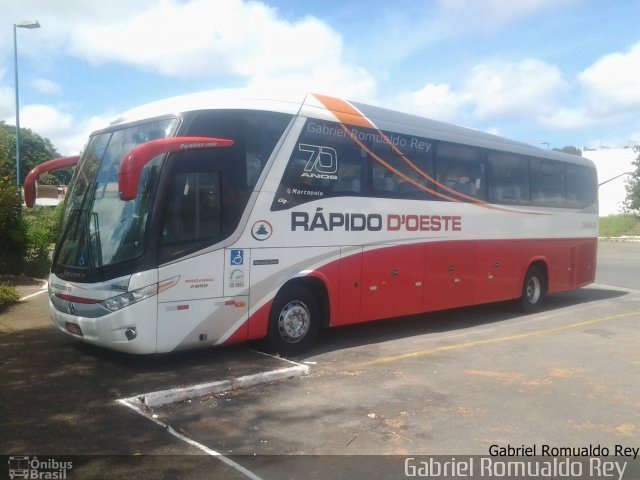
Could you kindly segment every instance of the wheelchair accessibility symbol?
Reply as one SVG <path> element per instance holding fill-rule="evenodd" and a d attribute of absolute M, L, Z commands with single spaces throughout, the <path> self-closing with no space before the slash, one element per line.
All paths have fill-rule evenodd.
<path fill-rule="evenodd" d="M 242 250 L 236 249 L 232 249 L 230 253 L 230 264 L 233 265 L 243 265 L 244 261 L 244 251 Z"/>

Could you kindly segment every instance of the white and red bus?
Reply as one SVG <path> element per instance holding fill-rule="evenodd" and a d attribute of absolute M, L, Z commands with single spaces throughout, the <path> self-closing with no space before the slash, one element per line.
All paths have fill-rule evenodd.
<path fill-rule="evenodd" d="M 470 129 L 322 95 L 308 94 L 302 101 L 234 100 L 212 93 L 181 97 L 132 110 L 105 128 L 92 134 L 82 156 L 53 160 L 37 167 L 24 184 L 27 203 L 32 203 L 38 174 L 78 163 L 65 202 L 62 231 L 55 250 L 49 281 L 50 310 L 56 327 L 86 342 L 132 353 L 154 353 L 267 338 L 272 347 L 283 354 L 296 354 L 311 346 L 321 328 L 337 326 L 517 298 L 526 311 L 536 310 L 545 294 L 571 290 L 594 282 L 598 223 L 596 171 L 591 161 L 580 157 L 545 150 Z"/>

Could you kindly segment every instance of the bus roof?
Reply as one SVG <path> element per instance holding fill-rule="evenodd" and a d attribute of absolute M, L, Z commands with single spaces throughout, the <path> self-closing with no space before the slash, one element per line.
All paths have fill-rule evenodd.
<path fill-rule="evenodd" d="M 252 96 L 241 90 L 220 90 L 197 93 L 170 98 L 143 105 L 129 110 L 111 122 L 111 126 L 138 121 L 144 119 L 199 110 L 216 109 L 245 109 L 271 111 L 331 121 L 339 120 L 356 126 L 376 128 L 383 131 L 389 131 L 433 139 L 471 145 L 491 149 L 545 158 L 595 167 L 590 159 L 542 148 L 473 129 L 401 112 L 356 102 L 352 102 L 313 93 L 292 95 L 288 98 L 276 97 Z"/>

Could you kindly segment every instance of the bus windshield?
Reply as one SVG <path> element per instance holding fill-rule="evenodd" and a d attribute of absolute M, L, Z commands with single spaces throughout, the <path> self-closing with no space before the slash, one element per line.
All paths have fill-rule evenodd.
<path fill-rule="evenodd" d="M 118 194 L 118 173 L 121 161 L 128 151 L 141 143 L 173 135 L 179 119 L 169 118 L 97 134 L 91 137 L 82 157 L 67 197 L 63 219 L 63 232 L 59 242 L 59 249 L 55 262 L 59 266 L 83 270 L 89 270 L 107 266 L 137 257 L 144 251 L 143 239 L 151 204 L 151 188 L 155 182 L 162 157 L 158 157 L 146 165 L 142 173 L 137 198 L 128 202 L 120 201 Z"/>

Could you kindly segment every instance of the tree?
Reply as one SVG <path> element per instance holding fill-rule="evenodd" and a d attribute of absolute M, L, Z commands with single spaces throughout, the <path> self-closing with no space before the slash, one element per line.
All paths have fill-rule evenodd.
<path fill-rule="evenodd" d="M 22 184 L 26 176 L 31 169 L 43 162 L 60 156 L 49 139 L 42 137 L 28 128 L 20 128 L 20 184 Z M 15 145 L 16 141 L 15 130 L 15 126 L 9 125 L 0 120 L 0 177 L 11 177 L 15 180 Z M 54 173 L 53 178 L 44 179 L 44 183 L 61 184 L 67 184 L 71 178 L 71 174 L 69 170 L 65 170 Z"/>
<path fill-rule="evenodd" d="M 18 195 L 18 190 L 15 184 L 15 175 L 11 177 L 0 175 L 0 273 L 16 273 L 20 267 L 20 263 L 26 251 L 27 245 L 26 238 L 26 227 L 20 215 L 20 198 Z"/>
<path fill-rule="evenodd" d="M 582 156 L 582 152 L 579 148 L 572 146 L 566 146 L 560 149 L 556 148 L 552 150 L 579 156 Z"/>
<path fill-rule="evenodd" d="M 626 188 L 627 195 L 625 201 L 625 206 L 627 210 L 636 214 L 640 213 L 640 145 L 634 147 L 634 151 L 637 155 L 636 159 L 631 163 L 634 165 L 635 169 L 631 178 L 627 181 Z"/>
<path fill-rule="evenodd" d="M 18 188 L 16 186 L 16 177 L 15 150 L 16 142 L 15 127 L 0 121 L 0 273 L 21 273 L 23 261 L 28 248 L 27 241 L 27 226 L 21 214 L 21 201 Z M 38 164 L 56 157 L 60 156 L 48 139 L 44 138 L 28 129 L 20 129 L 21 141 L 20 183 L 22 184 L 29 171 Z M 54 183 L 68 183 L 71 174 L 67 171 L 51 179 Z"/>

